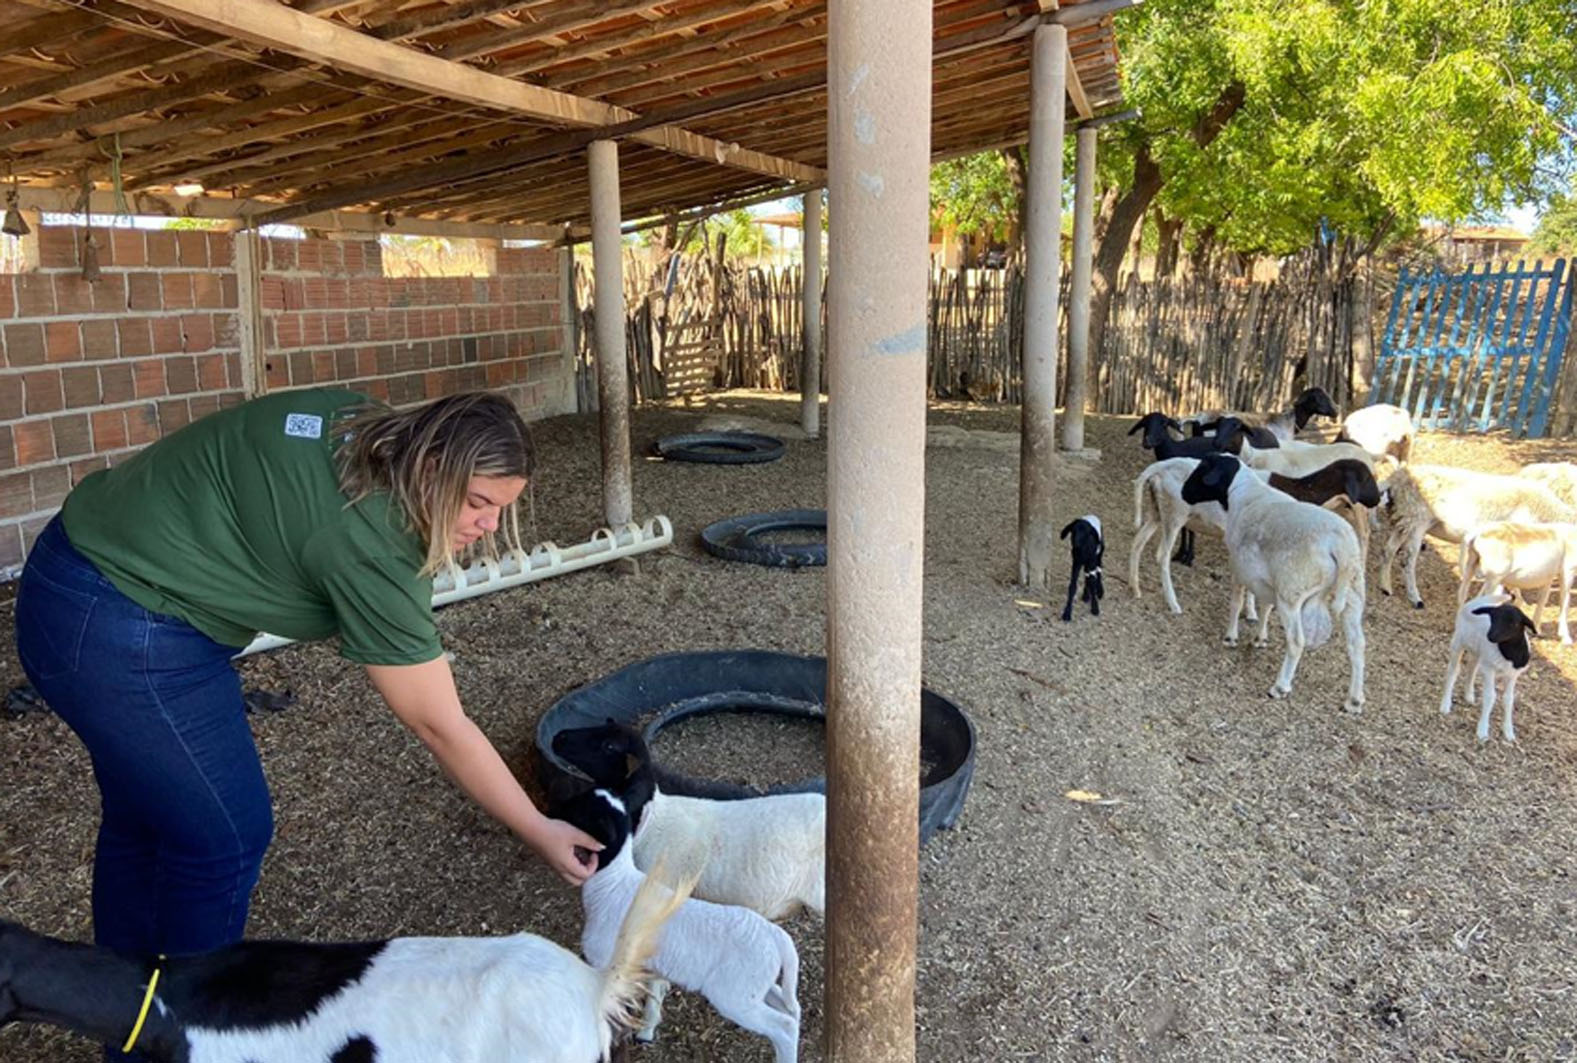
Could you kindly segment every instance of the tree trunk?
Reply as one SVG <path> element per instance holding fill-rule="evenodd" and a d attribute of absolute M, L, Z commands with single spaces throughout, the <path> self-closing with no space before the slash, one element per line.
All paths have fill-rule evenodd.
<path fill-rule="evenodd" d="M 1175 271 L 1178 259 L 1183 223 L 1180 219 L 1166 217 L 1157 212 L 1157 227 L 1159 236 L 1155 272 L 1157 277 L 1169 276 Z"/>
<path fill-rule="evenodd" d="M 1089 349 L 1099 359 L 1112 297 L 1116 286 L 1118 271 L 1134 229 L 1163 185 L 1165 179 L 1158 164 L 1151 155 L 1149 141 L 1140 142 L 1135 154 L 1133 184 L 1114 204 L 1096 256 L 1091 313 Z M 1199 119 L 1191 135 L 1201 149 L 1210 144 L 1242 106 L 1245 98 L 1245 88 L 1240 82 L 1233 82 L 1224 88 L 1213 107 Z"/>
<path fill-rule="evenodd" d="M 1028 166 L 1022 146 L 1011 146 L 1000 149 L 1016 199 L 1012 225 L 1007 241 L 1010 248 L 1022 251 L 1022 242 L 1026 227 Z"/>

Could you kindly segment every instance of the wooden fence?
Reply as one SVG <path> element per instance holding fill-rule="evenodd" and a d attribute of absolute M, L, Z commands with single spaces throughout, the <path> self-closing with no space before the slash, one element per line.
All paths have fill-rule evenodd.
<path fill-rule="evenodd" d="M 1284 263 L 1276 279 L 1267 281 L 1207 274 L 1148 280 L 1130 272 L 1114 292 L 1101 348 L 1091 356 L 1091 410 L 1117 414 L 1209 408 L 1272 409 L 1284 404 L 1300 387 L 1321 385 L 1343 409 L 1365 401 L 1395 275 L 1353 267 L 1353 248 L 1340 246 L 1313 249 Z M 712 386 L 797 390 L 802 331 L 799 270 L 751 267 L 726 262 L 712 252 L 666 258 L 658 269 L 632 260 L 624 271 L 632 396 L 637 402 Z M 1018 402 L 1022 388 L 1023 273 L 1013 263 L 1003 269 L 932 272 L 928 296 L 929 389 L 933 397 Z M 578 269 L 583 410 L 591 408 L 590 280 Z M 1574 417 L 1553 418 L 1556 434 L 1571 434 Z M 1567 387 L 1562 412 L 1577 402 L 1573 387 Z M 1064 271 L 1060 304 L 1065 320 L 1067 275 Z M 1065 383 L 1065 350 L 1057 379 Z"/>

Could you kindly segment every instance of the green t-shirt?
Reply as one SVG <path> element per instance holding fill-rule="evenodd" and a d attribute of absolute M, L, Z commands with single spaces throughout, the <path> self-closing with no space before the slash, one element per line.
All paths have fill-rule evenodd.
<path fill-rule="evenodd" d="M 336 413 L 368 401 L 353 391 L 322 389 L 274 394 L 207 416 L 151 445 L 121 465 L 88 476 L 69 494 L 62 511 L 69 541 L 121 591 L 146 609 L 179 617 L 222 644 L 244 646 L 260 631 L 303 641 L 340 635 L 342 656 L 357 663 L 394 665 L 420 663 L 436 658 L 442 650 L 431 612 L 432 580 L 419 575 L 426 549 L 386 493 L 377 493 L 350 507 L 339 489 L 333 459 Z"/>

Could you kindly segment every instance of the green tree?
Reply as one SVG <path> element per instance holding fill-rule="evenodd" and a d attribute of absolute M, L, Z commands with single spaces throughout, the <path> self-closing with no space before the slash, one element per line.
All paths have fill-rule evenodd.
<path fill-rule="evenodd" d="M 1551 165 L 1577 109 L 1577 7 L 1564 0 L 1493 0 L 1468 8 L 1438 0 L 1151 0 L 1116 19 L 1127 99 L 1144 117 L 1109 130 L 1103 146 L 1103 179 L 1118 192 L 1104 199 L 1092 342 L 1098 342 L 1118 268 L 1138 222 L 1152 209 L 1237 251 L 1282 254 L 1307 245 L 1321 226 L 1373 246 L 1427 217 L 1451 222 L 1494 213 L 1509 199 L 1536 199 L 1559 174 Z"/>
<path fill-rule="evenodd" d="M 1577 256 L 1577 194 L 1556 194 L 1551 200 L 1526 250 L 1529 254 Z"/>

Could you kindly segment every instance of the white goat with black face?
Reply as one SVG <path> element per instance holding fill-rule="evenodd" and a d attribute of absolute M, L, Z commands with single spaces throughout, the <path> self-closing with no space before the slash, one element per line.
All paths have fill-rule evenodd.
<path fill-rule="evenodd" d="M 1294 499 L 1263 482 L 1234 457 L 1217 455 L 1204 458 L 1182 487 L 1183 500 L 1193 506 L 1209 500 L 1220 502 L 1227 512 L 1226 543 L 1235 583 L 1226 643 L 1236 646 L 1244 593 L 1253 593 L 1263 606 L 1273 602 L 1286 636 L 1286 651 L 1278 678 L 1268 693 L 1271 698 L 1287 697 L 1302 653 L 1327 641 L 1333 629 L 1333 617 L 1342 624 L 1351 668 L 1350 684 L 1345 706 L 1349 712 L 1360 712 L 1364 702 L 1364 577 L 1356 534 L 1348 523 L 1326 509 Z M 1255 645 L 1263 645 L 1268 612 Z"/>
<path fill-rule="evenodd" d="M 1528 632 L 1534 629 L 1533 622 L 1511 603 L 1509 595 L 1491 594 L 1469 599 L 1458 611 L 1440 710 L 1443 715 L 1450 713 L 1463 656 L 1471 654 L 1474 659 L 1467 686 L 1467 701 L 1472 702 L 1475 678 L 1484 680 L 1481 713 L 1477 729 L 1478 742 L 1487 742 L 1489 735 L 1489 724 L 1496 698 L 1496 681 L 1504 682 L 1502 735 L 1508 743 L 1516 740 L 1512 718 L 1517 680 L 1532 662 Z"/>

